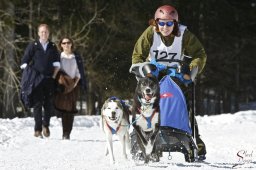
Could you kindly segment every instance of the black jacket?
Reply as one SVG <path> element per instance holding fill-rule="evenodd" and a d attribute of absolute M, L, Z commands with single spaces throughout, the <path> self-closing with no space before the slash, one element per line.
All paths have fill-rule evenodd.
<path fill-rule="evenodd" d="M 50 40 L 46 50 L 45 52 L 41 44 L 37 39 L 36 41 L 29 43 L 29 44 L 26 49 L 24 55 L 22 59 L 21 64 L 27 63 L 27 64 L 32 66 L 32 68 L 33 68 L 44 75 L 47 76 L 51 77 L 53 73 L 54 69 L 53 63 L 55 62 L 59 62 L 60 60 L 57 48 L 55 44 L 52 42 Z"/>
<path fill-rule="evenodd" d="M 39 85 L 44 78 L 44 75 L 40 73 L 34 69 L 30 66 L 28 65 L 24 70 L 22 74 L 21 83 L 20 97 L 22 102 L 25 107 L 25 108 L 29 108 L 33 107 L 34 104 L 32 94 L 33 94 L 33 90 Z"/>
<path fill-rule="evenodd" d="M 79 72 L 81 76 L 80 82 L 79 82 L 81 86 L 83 89 L 84 90 L 86 91 L 87 88 L 86 83 L 86 78 L 85 74 L 84 69 L 83 61 L 81 57 L 78 53 L 75 52 L 74 55 L 75 53 L 75 58 L 78 66 Z"/>

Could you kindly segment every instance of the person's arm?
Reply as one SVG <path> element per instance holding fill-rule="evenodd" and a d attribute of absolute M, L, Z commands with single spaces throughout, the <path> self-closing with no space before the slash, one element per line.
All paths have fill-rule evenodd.
<path fill-rule="evenodd" d="M 134 48 L 132 56 L 132 64 L 140 63 L 145 62 L 148 57 L 150 51 L 151 45 L 152 47 L 153 35 L 154 31 L 153 30 L 153 26 L 149 26 L 142 34 L 137 41 Z"/>
<path fill-rule="evenodd" d="M 203 46 L 196 36 L 190 32 L 190 31 L 186 29 L 183 36 L 184 36 L 183 46 L 184 50 L 184 54 L 192 57 L 192 60 L 190 66 L 191 69 L 197 66 L 198 68 L 198 72 L 201 73 L 204 68 L 205 64 L 206 64 L 207 56 Z"/>
<path fill-rule="evenodd" d="M 60 67 L 54 67 L 54 71 L 52 77 L 54 79 L 55 79 L 60 69 Z"/>
<path fill-rule="evenodd" d="M 30 43 L 29 43 L 25 50 L 23 57 L 21 61 L 21 65 L 20 67 L 21 69 L 25 69 L 26 67 L 31 61 L 34 54 L 34 48 L 33 50 L 34 46 L 34 43 L 36 42 L 32 42 Z"/>
<path fill-rule="evenodd" d="M 53 65 L 54 69 L 53 73 L 52 78 L 55 79 L 60 69 L 60 54 L 59 54 L 55 44 L 53 43 L 54 52 L 53 53 L 54 58 Z"/>
<path fill-rule="evenodd" d="M 79 77 L 75 77 L 74 89 L 76 87 L 80 79 Z"/>
<path fill-rule="evenodd" d="M 74 89 L 76 87 L 81 77 L 81 75 L 78 68 L 78 66 L 77 64 L 75 76 L 75 80 Z"/>
<path fill-rule="evenodd" d="M 86 73 L 85 75 L 86 66 L 82 63 L 84 63 L 82 58 L 79 54 L 75 52 L 76 60 L 77 65 L 79 74 L 80 74 L 78 84 L 79 82 L 81 86 L 84 91 L 88 90 L 87 89 L 86 80 Z"/>

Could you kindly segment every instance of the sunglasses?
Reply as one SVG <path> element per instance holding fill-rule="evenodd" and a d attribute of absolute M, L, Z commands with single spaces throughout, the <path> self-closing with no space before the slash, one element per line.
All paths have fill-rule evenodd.
<path fill-rule="evenodd" d="M 60 44 L 66 45 L 66 44 L 70 45 L 72 43 L 69 41 L 67 42 L 63 42 Z"/>
<path fill-rule="evenodd" d="M 158 25 L 161 26 L 165 26 L 165 25 L 169 27 L 170 27 L 175 23 L 172 21 L 164 22 L 158 21 Z"/>

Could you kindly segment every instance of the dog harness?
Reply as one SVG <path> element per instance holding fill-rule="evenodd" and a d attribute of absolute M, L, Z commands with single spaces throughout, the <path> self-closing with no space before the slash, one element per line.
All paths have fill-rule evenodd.
<path fill-rule="evenodd" d="M 141 114 L 143 118 L 147 121 L 147 127 L 148 129 L 152 128 L 152 120 L 155 115 L 155 114 L 157 111 L 157 109 L 154 109 L 153 114 L 151 116 L 147 117 L 146 117 L 142 114 L 142 110 L 139 108 L 138 109 L 139 113 Z"/>
<path fill-rule="evenodd" d="M 116 130 L 112 127 L 106 122 L 107 127 L 108 127 L 112 134 L 116 134 L 120 128 L 120 123 L 118 126 L 116 129 Z"/>

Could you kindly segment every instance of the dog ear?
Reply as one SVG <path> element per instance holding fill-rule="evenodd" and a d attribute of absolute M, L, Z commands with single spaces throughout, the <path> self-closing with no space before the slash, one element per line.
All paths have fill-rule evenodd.
<path fill-rule="evenodd" d="M 109 99 L 107 99 L 104 103 L 101 109 L 101 113 L 103 113 L 103 110 L 105 110 L 107 106 L 107 104 L 109 101 Z"/>
<path fill-rule="evenodd" d="M 123 106 L 120 100 L 115 100 L 116 104 L 117 102 L 118 107 L 122 109 L 123 110 L 124 110 Z"/>

